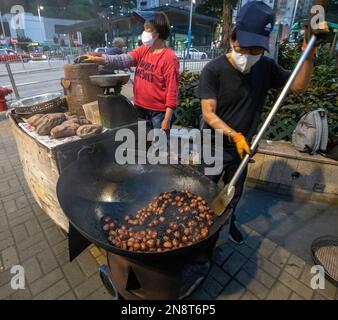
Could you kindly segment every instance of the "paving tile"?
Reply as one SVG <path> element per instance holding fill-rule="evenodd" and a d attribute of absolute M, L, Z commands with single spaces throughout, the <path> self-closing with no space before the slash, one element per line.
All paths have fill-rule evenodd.
<path fill-rule="evenodd" d="M 14 211 L 14 212 L 6 214 L 10 222 L 11 221 L 26 214 L 31 213 L 33 214 L 34 213 L 32 209 L 30 207 L 26 207 Z"/>
<path fill-rule="evenodd" d="M 243 256 L 247 258 L 249 258 L 253 255 L 254 251 L 254 249 L 245 244 L 239 245 L 238 245 L 231 243 L 231 247 L 237 252 L 241 254 Z"/>
<path fill-rule="evenodd" d="M 95 274 L 87 280 L 80 285 L 75 288 L 75 292 L 77 296 L 79 299 L 83 299 L 87 297 L 91 294 L 96 290 L 102 286 L 102 282 L 98 273 L 98 272 Z"/>
<path fill-rule="evenodd" d="M 102 255 L 101 251 L 95 246 L 93 246 L 89 248 L 90 253 L 96 258 Z"/>
<path fill-rule="evenodd" d="M 212 299 L 214 299 L 219 295 L 222 290 L 223 286 L 222 286 L 213 278 L 209 275 L 205 281 L 203 282 L 202 287 Z"/>
<path fill-rule="evenodd" d="M 302 274 L 300 278 L 300 281 L 304 284 L 309 287 L 311 287 L 311 281 L 313 277 L 313 274 L 311 272 L 311 268 L 313 267 L 308 264 L 306 264 L 303 270 Z"/>
<path fill-rule="evenodd" d="M 233 254 L 234 250 L 233 248 L 226 244 L 227 245 L 224 245 L 215 249 L 213 256 L 213 261 L 219 265 L 220 266 L 222 266 L 227 259 Z"/>
<path fill-rule="evenodd" d="M 7 248 L 1 252 L 3 265 L 5 270 L 10 269 L 15 265 L 19 265 L 19 261 L 16 249 L 14 246 L 12 246 Z"/>
<path fill-rule="evenodd" d="M 76 259 L 76 260 L 79 264 L 80 267 L 83 271 L 85 275 L 89 277 L 90 276 L 98 272 L 98 265 L 95 259 L 90 253 L 88 250 L 86 250 L 79 256 Z"/>
<path fill-rule="evenodd" d="M 76 300 L 76 296 L 75 295 L 72 291 L 68 291 L 68 292 L 59 298 L 57 299 L 60 300 Z"/>
<path fill-rule="evenodd" d="M 24 214 L 20 216 L 16 217 L 12 219 L 9 219 L 9 223 L 10 227 L 14 227 L 18 225 L 26 222 L 34 218 L 34 214 L 31 212 Z"/>
<path fill-rule="evenodd" d="M 114 300 L 114 297 L 105 289 L 107 288 L 102 287 L 98 289 L 86 298 L 86 300 Z"/>
<path fill-rule="evenodd" d="M 277 282 L 273 287 L 269 293 L 266 299 L 269 300 L 287 300 L 290 296 L 292 292 L 291 290 L 281 283 L 279 282 Z"/>
<path fill-rule="evenodd" d="M 16 206 L 19 210 L 20 209 L 27 207 L 30 207 L 30 205 L 28 201 L 26 196 L 24 195 L 20 197 L 15 200 Z"/>
<path fill-rule="evenodd" d="M 245 263 L 247 260 L 247 258 L 236 252 L 230 256 L 230 257 L 223 265 L 222 267 L 226 272 L 232 276 L 234 276 L 241 268 Z"/>
<path fill-rule="evenodd" d="M 51 248 L 46 248 L 48 249 L 44 250 L 38 254 L 37 253 L 37 258 L 39 262 L 43 272 L 46 274 L 58 267 L 58 263 L 51 250 L 49 249 Z"/>
<path fill-rule="evenodd" d="M 56 255 L 60 254 L 66 250 L 68 250 L 68 240 L 66 239 L 62 241 L 56 245 L 53 245 L 52 248 L 55 255 Z"/>
<path fill-rule="evenodd" d="M 10 187 L 8 183 L 9 182 L 0 182 L 0 192 L 2 192 L 8 190 Z"/>
<path fill-rule="evenodd" d="M 24 241 L 18 243 L 17 247 L 19 251 L 24 250 L 30 247 L 35 244 L 40 242 L 45 241 L 45 239 L 42 233 L 38 233 L 33 236 L 30 237 Z"/>
<path fill-rule="evenodd" d="M 304 300 L 304 299 L 295 293 L 292 293 L 291 298 L 290 296 L 290 300 L 297 301 L 299 301 Z"/>
<path fill-rule="evenodd" d="M 66 238 L 59 228 L 55 226 L 54 222 L 52 221 L 53 222 L 53 226 L 51 228 L 45 229 L 43 225 L 42 223 L 42 225 L 46 238 L 47 238 L 50 245 L 53 246 L 61 242 L 66 239 Z"/>
<path fill-rule="evenodd" d="M 332 284 L 332 283 L 327 280 L 326 279 L 325 285 L 325 289 L 323 290 L 318 290 L 318 293 L 322 296 L 329 300 L 335 300 L 336 295 L 338 292 L 338 291 L 337 287 Z"/>
<path fill-rule="evenodd" d="M 271 288 L 275 282 L 276 280 L 276 278 L 274 278 L 262 269 L 259 268 L 254 262 L 250 261 L 249 261 L 243 266 L 243 270 L 245 271 L 253 277 L 258 281 L 268 288 Z"/>
<path fill-rule="evenodd" d="M 0 271 L 0 286 L 5 286 L 3 285 L 9 284 L 12 278 L 12 276 L 10 272 L 10 270 L 4 270 L 4 269 Z"/>
<path fill-rule="evenodd" d="M 37 219 L 36 220 L 35 218 L 30 220 L 25 223 L 26 230 L 27 230 L 29 235 L 32 236 L 36 234 L 41 232 L 42 230 Z"/>
<path fill-rule="evenodd" d="M 281 268 L 283 268 L 286 264 L 290 256 L 290 254 L 288 251 L 281 247 L 278 247 L 272 255 L 269 260 L 277 266 Z"/>
<path fill-rule="evenodd" d="M 268 292 L 268 289 L 254 278 L 246 272 L 243 270 L 241 270 L 236 277 L 237 282 L 238 281 L 256 296 L 261 299 L 263 299 L 267 296 Z"/>
<path fill-rule="evenodd" d="M 213 277 L 223 288 L 231 279 L 231 277 L 221 268 L 214 264 L 211 269 L 210 272 L 211 277 Z"/>
<path fill-rule="evenodd" d="M 279 279 L 284 285 L 288 287 L 293 291 L 305 299 L 308 300 L 313 296 L 314 292 L 312 289 L 306 286 L 302 283 L 284 271 L 281 275 Z"/>
<path fill-rule="evenodd" d="M 60 253 L 55 255 L 56 258 L 59 264 L 62 266 L 70 262 L 69 258 L 69 254 L 68 250 L 64 250 L 66 251 L 60 252 Z"/>
<path fill-rule="evenodd" d="M 24 224 L 20 224 L 12 228 L 12 233 L 16 242 L 21 242 L 27 239 L 28 239 L 29 236 L 26 229 Z"/>
<path fill-rule="evenodd" d="M 262 240 L 256 252 L 256 254 L 264 257 L 265 258 L 269 258 L 273 253 L 277 247 L 277 244 L 266 238 Z"/>
<path fill-rule="evenodd" d="M 247 245 L 252 248 L 255 249 L 259 247 L 263 239 L 262 235 L 261 235 L 255 231 L 252 231 L 249 235 L 247 239 L 245 241 L 246 245 Z"/>
<path fill-rule="evenodd" d="M 9 230 L 5 230 L 1 232 L 0 233 L 0 241 L 3 240 L 5 240 L 9 238 L 10 236 L 11 238 L 11 232 Z"/>
<path fill-rule="evenodd" d="M 259 298 L 258 298 L 253 294 L 249 291 L 246 291 L 244 295 L 242 296 L 241 300 L 248 301 L 255 300 L 259 300 Z"/>
<path fill-rule="evenodd" d="M 200 288 L 195 291 L 192 295 L 187 298 L 187 300 L 194 301 L 198 301 L 203 300 L 207 301 L 209 300 L 213 300 L 201 286 Z"/>
<path fill-rule="evenodd" d="M 245 287 L 235 280 L 232 280 L 225 288 L 217 298 L 217 300 L 238 300 L 244 295 L 246 291 Z"/>
<path fill-rule="evenodd" d="M 14 200 L 8 200 L 10 201 L 3 202 L 6 213 L 9 214 L 16 211 L 17 209 L 16 205 Z"/>
<path fill-rule="evenodd" d="M 8 282 L 7 284 L 6 284 L 2 286 L 0 286 L 0 300 L 8 299 L 10 296 L 16 292 L 16 290 L 13 290 Z"/>
<path fill-rule="evenodd" d="M 318 292 L 316 292 L 313 297 L 312 300 L 319 301 L 323 300 L 324 301 L 329 300 L 325 298 L 327 297 L 325 297 Z"/>
<path fill-rule="evenodd" d="M 34 300 L 54 300 L 60 297 L 64 294 L 70 290 L 70 288 L 66 280 L 64 279 L 62 279 L 47 289 L 36 296 L 35 295 Z"/>
<path fill-rule="evenodd" d="M 27 280 L 28 283 L 31 283 L 40 278 L 43 274 L 40 266 L 35 256 L 29 258 L 25 261 L 22 264 L 25 270 L 25 276 Z"/>
<path fill-rule="evenodd" d="M 11 237 L 9 237 L 9 238 L 1 240 L 0 241 L 0 251 L 1 251 L 9 247 L 14 245 L 14 239 Z"/>
<path fill-rule="evenodd" d="M 286 266 L 284 270 L 297 279 L 299 279 L 301 275 L 304 270 L 306 263 L 305 261 L 294 255 L 292 255 L 288 261 Z"/>
<path fill-rule="evenodd" d="M 48 246 L 47 242 L 40 242 L 28 248 L 23 251 L 19 251 L 19 255 L 21 260 L 23 260 L 27 259 L 32 256 L 36 255 L 48 248 Z"/>
<path fill-rule="evenodd" d="M 33 296 L 35 296 L 47 289 L 57 282 L 64 278 L 64 276 L 60 268 L 58 268 L 49 273 L 49 274 L 42 277 L 37 280 L 30 285 L 31 293 L 32 291 Z"/>
<path fill-rule="evenodd" d="M 70 262 L 62 266 L 62 269 L 66 277 L 72 286 L 73 287 L 80 285 L 80 284 L 86 280 L 86 276 L 85 275 L 78 265 L 76 261 L 74 261 L 70 263 Z"/>
<path fill-rule="evenodd" d="M 18 290 L 13 294 L 10 297 L 11 300 L 32 300 L 32 296 L 29 290 L 27 288 L 23 290 Z"/>

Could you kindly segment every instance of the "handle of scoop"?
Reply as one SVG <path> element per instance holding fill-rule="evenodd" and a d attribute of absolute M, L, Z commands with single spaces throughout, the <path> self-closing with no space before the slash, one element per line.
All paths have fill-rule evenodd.
<path fill-rule="evenodd" d="M 259 132 L 256 137 L 251 147 L 252 153 L 257 149 L 262 138 L 266 130 L 269 126 L 274 117 L 278 111 L 290 89 L 293 83 L 301 69 L 306 60 L 313 49 L 315 45 L 316 41 L 316 37 L 317 36 L 313 35 L 310 40 L 306 49 L 303 53 L 296 66 L 283 90 L 268 116 Z M 227 187 L 228 191 L 229 195 L 235 186 L 238 180 L 242 175 L 250 160 L 250 155 L 246 155 L 236 172 L 234 176 Z"/>

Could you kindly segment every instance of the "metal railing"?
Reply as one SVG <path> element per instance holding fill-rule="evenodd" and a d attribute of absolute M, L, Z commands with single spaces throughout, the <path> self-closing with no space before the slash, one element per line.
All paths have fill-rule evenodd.
<path fill-rule="evenodd" d="M 62 76 L 63 68 L 65 63 L 68 63 L 67 60 L 48 60 L 45 66 L 41 66 L 41 64 L 37 67 L 31 66 L 27 67 L 27 65 L 23 67 L 15 61 L 6 62 L 0 65 L 0 86 L 10 88 L 13 90 L 13 94 L 7 97 L 9 105 L 16 100 L 27 97 L 46 93 L 57 92 L 62 92 L 62 87 L 60 83 Z M 56 72 L 60 74 L 51 76 L 49 76 L 48 72 Z M 68 60 L 72 61 L 70 57 Z"/>

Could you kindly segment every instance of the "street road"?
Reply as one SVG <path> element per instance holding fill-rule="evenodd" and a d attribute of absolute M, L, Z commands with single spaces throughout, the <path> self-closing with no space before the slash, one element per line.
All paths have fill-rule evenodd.
<path fill-rule="evenodd" d="M 63 90 L 59 80 L 64 77 L 63 65 L 68 61 L 56 60 L 51 60 L 50 62 L 46 61 L 36 61 L 23 64 L 21 63 L 11 63 L 11 68 L 20 97 L 23 98 L 46 93 L 57 92 L 62 92 Z M 11 82 L 4 64 L 0 64 L 0 86 L 12 88 Z M 208 61 L 204 60 L 192 61 L 186 62 L 185 67 L 188 70 L 197 72 L 201 71 Z M 12 102 L 16 100 L 15 95 L 13 94 L 7 97 L 8 102 Z M 180 62 L 181 71 L 183 71 L 183 61 Z M 131 98 L 129 93 L 127 98 Z M 131 92 L 130 88 L 127 93 Z"/>

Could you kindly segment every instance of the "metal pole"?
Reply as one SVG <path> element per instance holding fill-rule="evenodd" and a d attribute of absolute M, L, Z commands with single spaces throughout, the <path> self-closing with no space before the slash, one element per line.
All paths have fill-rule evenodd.
<path fill-rule="evenodd" d="M 4 26 L 2 15 L 2 13 L 0 10 L 0 17 L 1 25 L 3 33 L 4 38 L 6 38 L 6 36 Z"/>
<path fill-rule="evenodd" d="M 296 0 L 295 9 L 294 7 L 294 12 L 291 23 L 291 30 L 292 32 L 292 28 L 295 23 L 297 12 L 298 10 L 299 0 Z"/>
<path fill-rule="evenodd" d="M 334 55 L 337 41 L 338 37 L 338 30 L 336 30 L 334 39 L 332 44 L 331 51 L 332 52 L 330 52 L 332 56 Z"/>
<path fill-rule="evenodd" d="M 42 37 L 42 41 L 45 41 L 42 22 L 40 11 L 40 5 L 38 5 L 38 13 L 40 25 L 41 33 Z"/>
<path fill-rule="evenodd" d="M 20 98 L 17 87 L 16 86 L 13 74 L 12 73 L 10 65 L 7 61 L 5 64 L 12 87 L 17 100 L 21 99 Z"/>
<path fill-rule="evenodd" d="M 316 36 L 313 35 L 310 40 L 306 49 L 302 55 L 294 70 L 282 92 L 265 122 L 260 130 L 253 143 L 251 149 L 253 153 L 254 153 L 258 146 L 265 132 L 268 127 L 281 106 L 293 83 L 301 69 L 306 60 L 314 47 L 316 42 Z M 247 166 L 250 160 L 250 155 L 246 155 L 228 186 L 228 193 L 230 194 L 239 179 Z"/>
<path fill-rule="evenodd" d="M 192 29 L 192 20 L 193 10 L 193 6 L 194 0 L 191 0 L 190 12 L 189 25 L 188 37 L 187 50 L 186 49 L 187 53 L 187 59 L 189 59 L 190 48 L 191 46 Z"/>

